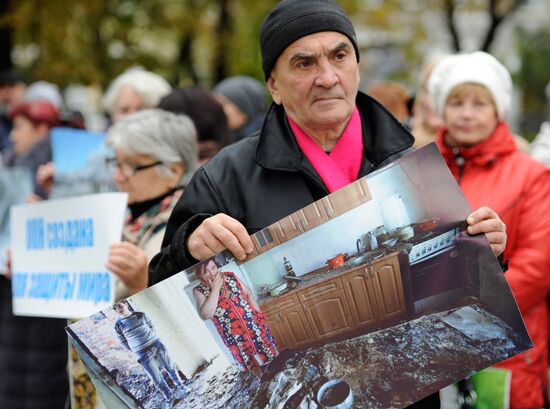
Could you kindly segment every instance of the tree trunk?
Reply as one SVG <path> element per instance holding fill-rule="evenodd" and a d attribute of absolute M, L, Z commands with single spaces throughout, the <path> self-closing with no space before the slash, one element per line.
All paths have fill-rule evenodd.
<path fill-rule="evenodd" d="M 491 19 L 490 23 L 489 28 L 484 39 L 480 48 L 480 50 L 488 52 L 493 42 L 498 28 L 505 18 L 515 11 L 523 2 L 522 0 L 515 0 L 508 9 L 501 14 L 498 13 L 497 8 L 498 0 L 490 0 L 489 5 L 489 10 L 488 10 Z"/>
<path fill-rule="evenodd" d="M 231 20 L 231 15 L 229 11 L 229 6 L 230 0 L 219 0 L 220 13 L 216 32 L 218 35 L 214 67 L 214 85 L 227 77 L 227 62 L 226 53 L 231 32 L 232 21 Z"/>
<path fill-rule="evenodd" d="M 178 86 L 180 84 L 182 77 L 182 72 L 187 72 L 187 75 L 193 84 L 197 84 L 199 80 L 197 73 L 195 69 L 193 56 L 192 51 L 193 37 L 187 32 L 181 40 L 180 45 L 180 49 L 178 59 L 175 70 L 173 75 L 172 82 L 174 86 Z"/>
<path fill-rule="evenodd" d="M 453 52 L 457 52 L 461 50 L 459 37 L 458 33 L 457 28 L 454 21 L 454 15 L 456 7 L 454 0 L 445 0 L 445 6 L 444 4 L 446 18 L 449 31 L 451 35 Z"/>

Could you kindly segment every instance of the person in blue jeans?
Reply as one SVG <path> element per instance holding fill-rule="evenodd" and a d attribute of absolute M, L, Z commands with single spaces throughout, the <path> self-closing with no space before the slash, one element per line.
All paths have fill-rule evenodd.
<path fill-rule="evenodd" d="M 183 383 L 178 375 L 175 367 L 172 362 L 164 345 L 159 338 L 155 331 L 151 321 L 144 312 L 136 311 L 132 311 L 126 299 L 114 305 L 115 311 L 121 316 L 116 322 L 114 328 L 120 341 L 125 348 L 133 352 L 136 356 L 138 361 L 142 366 L 157 388 L 161 390 L 167 402 L 173 404 L 182 400 L 186 395 Z M 174 385 L 175 391 L 173 391 L 164 378 L 163 371 L 167 373 Z"/>

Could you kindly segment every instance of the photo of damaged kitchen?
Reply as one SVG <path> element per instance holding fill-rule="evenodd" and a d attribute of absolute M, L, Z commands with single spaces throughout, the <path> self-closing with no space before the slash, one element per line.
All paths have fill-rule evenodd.
<path fill-rule="evenodd" d="M 225 251 L 130 298 L 133 305 L 150 316 L 173 361 L 184 375 L 185 391 L 173 408 L 370 408 L 403 407 L 473 373 L 522 352 L 532 346 L 505 277 L 484 236 L 468 236 L 463 222 L 471 211 L 434 145 L 430 145 L 292 214 L 251 236 L 256 250 L 243 262 L 237 262 Z M 70 335 L 77 341 L 86 366 L 104 367 L 107 360 L 89 334 L 97 335 L 97 320 L 85 319 Z M 112 368 L 98 376 L 107 392 L 114 389 L 128 407 L 148 407 L 147 396 L 127 401 L 128 388 L 122 381 L 113 386 Z M 119 375 L 137 371 L 135 357 L 128 355 L 128 360 L 111 365 Z M 113 346 L 117 337 L 111 328 L 102 343 Z M 141 368 L 139 381 L 155 387 Z"/>
<path fill-rule="evenodd" d="M 251 407 L 298 407 L 301 402 L 313 402 L 331 407 L 318 393 L 324 385 L 336 385 L 329 403 L 368 407 L 403 407 L 459 379 L 528 349 L 531 345 L 513 297 L 497 262 L 484 237 L 471 237 L 466 233 L 464 220 L 470 211 L 462 194 L 436 152 L 428 147 L 369 177 L 358 181 L 294 213 L 254 235 L 255 253 L 242 264 L 231 263 L 248 284 L 255 307 L 264 316 L 279 353 L 263 370 L 260 386 Z"/>

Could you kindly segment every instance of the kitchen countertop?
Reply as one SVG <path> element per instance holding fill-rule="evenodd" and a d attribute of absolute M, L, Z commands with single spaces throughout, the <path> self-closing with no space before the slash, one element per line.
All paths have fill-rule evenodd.
<path fill-rule="evenodd" d="M 302 290 L 306 288 L 311 287 L 321 282 L 326 281 L 344 274 L 348 272 L 362 268 L 367 265 L 384 260 L 392 256 L 399 254 L 399 250 L 395 249 L 387 249 L 388 251 L 384 256 L 369 260 L 359 265 L 353 265 L 345 264 L 336 268 L 331 268 L 328 266 L 321 268 L 297 277 L 303 280 L 297 284 L 299 285 L 291 289 L 287 289 L 275 297 L 268 295 L 262 297 L 258 297 L 257 301 L 260 305 L 268 303 L 272 300 L 277 300 L 293 293 L 298 290 Z M 359 253 L 354 256 L 360 255 Z M 351 260 L 354 257 L 350 257 Z"/>
<path fill-rule="evenodd" d="M 370 260 L 360 265 L 354 266 L 347 264 L 332 270 L 328 265 L 298 277 L 305 281 L 300 283 L 293 289 L 288 289 L 283 292 L 277 297 L 273 297 L 269 295 L 258 297 L 258 302 L 261 303 L 274 298 L 279 298 L 293 292 L 293 290 L 306 288 L 320 282 L 331 278 L 336 275 L 362 267 L 364 265 L 370 264 L 374 260 Z M 398 240 L 396 244 L 390 247 L 383 248 L 387 254 L 377 260 L 383 259 L 389 255 L 398 252 L 409 254 L 414 245 L 419 241 L 428 240 L 448 231 L 452 228 L 459 227 L 463 228 L 462 223 L 445 224 L 437 227 L 429 232 L 416 232 L 414 236 L 407 240 Z M 365 252 L 351 254 L 350 259 L 364 254 Z"/>

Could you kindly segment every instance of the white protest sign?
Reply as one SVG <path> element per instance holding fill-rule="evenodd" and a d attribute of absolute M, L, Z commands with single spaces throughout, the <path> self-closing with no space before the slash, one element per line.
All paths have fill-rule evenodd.
<path fill-rule="evenodd" d="M 49 201 L 36 204 L 12 206 L 11 211 L 12 280 L 13 310 L 15 315 L 73 318 L 85 317 L 112 304 L 114 300 L 114 276 L 105 269 L 110 245 L 121 240 L 122 229 L 128 196 L 124 193 L 103 193 Z"/>

